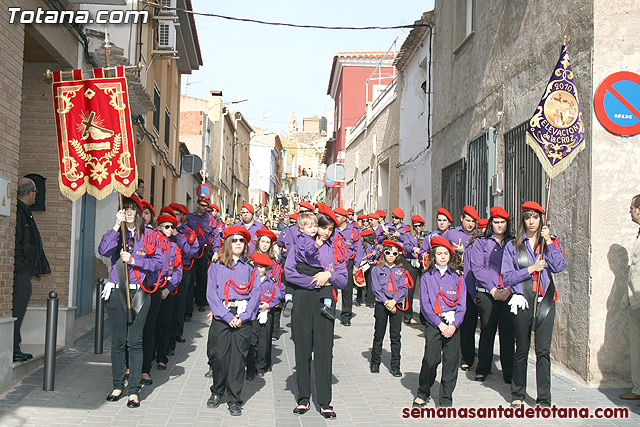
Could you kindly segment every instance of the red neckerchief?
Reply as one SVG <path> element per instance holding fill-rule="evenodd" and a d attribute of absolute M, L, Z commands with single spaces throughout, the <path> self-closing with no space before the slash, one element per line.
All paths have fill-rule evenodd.
<path fill-rule="evenodd" d="M 182 251 L 180 248 L 176 247 L 173 267 L 174 269 L 179 268 L 182 266 L 183 259 L 182 255 Z M 176 289 L 169 295 L 173 295 L 177 294 L 179 287 L 179 283 L 177 287 L 176 285 Z"/>
<path fill-rule="evenodd" d="M 349 251 L 346 245 L 346 239 L 339 233 L 333 245 L 334 253 L 334 258 L 336 262 L 340 262 L 345 261 L 349 258 Z"/>
<path fill-rule="evenodd" d="M 412 278 L 405 269 L 405 271 L 403 283 L 400 287 L 396 287 L 396 283 L 394 278 L 392 269 L 390 268 L 389 280 L 388 285 L 388 290 L 389 292 L 393 291 L 394 299 L 396 294 L 402 287 L 406 285 L 409 289 L 413 288 L 414 284 Z M 399 305 L 395 306 L 402 311 L 406 311 L 408 308 L 408 295 L 405 299 L 404 309 Z"/>
<path fill-rule="evenodd" d="M 243 286 L 241 285 L 237 285 L 233 279 L 229 279 L 224 286 L 225 304 L 229 304 L 229 286 L 230 284 L 235 292 L 241 295 L 246 295 L 252 290 L 254 278 L 257 271 L 257 268 L 252 275 L 248 283 Z"/>
<path fill-rule="evenodd" d="M 453 307 L 458 304 L 460 298 L 461 290 L 461 286 L 463 278 L 461 276 L 458 285 L 458 289 L 456 298 L 451 298 L 445 293 L 441 290 L 437 293 L 436 297 L 436 301 L 434 309 L 435 314 L 441 314 L 441 309 L 440 298 L 448 307 Z"/>

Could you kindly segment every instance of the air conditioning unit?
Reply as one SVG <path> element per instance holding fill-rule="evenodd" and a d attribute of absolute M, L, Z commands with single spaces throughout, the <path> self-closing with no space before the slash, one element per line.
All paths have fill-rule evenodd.
<path fill-rule="evenodd" d="M 160 20 L 158 23 L 158 48 L 164 50 L 168 50 L 175 51 L 176 45 L 176 31 L 174 22 L 171 20 Z"/>
<path fill-rule="evenodd" d="M 176 0 L 159 0 L 158 3 L 164 8 L 161 8 L 157 9 L 157 14 L 160 15 L 176 15 Z"/>

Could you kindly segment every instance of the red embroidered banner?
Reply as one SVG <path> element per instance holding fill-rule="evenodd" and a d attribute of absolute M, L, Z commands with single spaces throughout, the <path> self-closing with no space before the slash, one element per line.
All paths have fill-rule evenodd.
<path fill-rule="evenodd" d="M 102 68 L 94 68 L 94 79 L 82 79 L 82 70 L 73 70 L 73 80 L 61 81 L 61 72 L 54 72 L 53 94 L 59 153 L 59 182 L 60 190 L 64 196 L 72 200 L 77 200 L 86 192 L 99 199 L 103 199 L 115 190 L 129 197 L 137 187 L 137 171 L 135 159 L 135 146 L 133 137 L 126 78 L 124 76 L 124 67 L 116 67 L 116 77 L 104 77 Z"/>

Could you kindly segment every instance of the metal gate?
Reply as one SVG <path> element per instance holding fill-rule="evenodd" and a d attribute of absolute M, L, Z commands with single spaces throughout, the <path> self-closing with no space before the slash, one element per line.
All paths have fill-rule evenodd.
<path fill-rule="evenodd" d="M 545 175 L 541 165 L 534 151 L 526 144 L 526 129 L 527 121 L 504 134 L 505 146 L 505 208 L 512 219 L 512 231 L 516 233 L 520 218 L 521 205 L 526 201 L 531 200 L 544 205 L 544 181 Z"/>
<path fill-rule="evenodd" d="M 460 159 L 460 160 L 448 166 L 442 170 L 442 206 L 450 212 L 455 219 L 461 212 L 465 204 L 465 183 L 466 179 L 465 172 L 465 159 Z"/>
<path fill-rule="evenodd" d="M 488 217 L 490 208 L 493 203 L 493 197 L 490 184 L 490 179 L 495 173 L 495 128 L 489 128 L 486 132 L 469 143 L 467 155 L 467 204 L 475 207 L 481 217 Z"/>

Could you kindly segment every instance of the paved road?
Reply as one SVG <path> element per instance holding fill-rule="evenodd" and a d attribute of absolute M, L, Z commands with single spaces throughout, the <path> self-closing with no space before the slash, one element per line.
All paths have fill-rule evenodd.
<path fill-rule="evenodd" d="M 196 313 L 193 322 L 186 324 L 186 344 L 180 344 L 166 371 L 152 370 L 153 385 L 144 387 L 141 393 L 141 408 L 127 409 L 125 399 L 115 403 L 106 402 L 105 397 L 111 390 L 109 354 L 93 355 L 93 330 L 77 340 L 73 349 L 57 359 L 56 392 L 42 392 L 42 368 L 0 396 L 0 426 L 28 425 L 71 426 L 209 426 L 224 425 L 291 426 L 400 425 L 404 424 L 441 425 L 443 420 L 402 418 L 403 408 L 410 406 L 417 387 L 419 369 L 424 347 L 424 339 L 419 326 L 402 327 L 402 378 L 394 378 L 388 373 L 390 353 L 387 338 L 384 345 L 381 372 L 377 374 L 368 373 L 368 362 L 373 330 L 372 310 L 364 307 L 354 307 L 356 315 L 350 328 L 336 324 L 333 370 L 334 374 L 333 405 L 339 418 L 326 422 L 315 409 L 302 416 L 292 415 L 295 404 L 294 349 L 287 326 L 283 336 L 275 343 L 273 372 L 246 384 L 243 393 L 245 403 L 242 417 L 231 417 L 224 404 L 215 410 L 207 408 L 210 380 L 204 377 L 206 369 L 206 339 L 208 327 L 204 313 Z M 570 376 L 566 376 L 554 369 L 552 381 L 553 403 L 558 406 L 592 409 L 626 407 L 631 411 L 629 419 L 613 419 L 561 420 L 562 424 L 583 425 L 640 425 L 640 409 L 635 402 L 623 403 L 616 398 L 619 393 L 628 390 L 590 388 Z M 472 381 L 472 372 L 460 372 L 454 396 L 454 406 L 471 408 L 507 406 L 510 399 L 509 387 L 500 380 L 501 374 L 497 362 L 493 373 L 484 384 Z M 445 421 L 448 425 L 469 424 L 492 425 L 557 425 L 559 420 L 543 419 L 524 421 L 515 419 L 483 420 L 466 420 L 458 418 Z M 530 360 L 529 396 L 526 407 L 535 403 L 534 370 Z M 437 381 L 431 392 L 437 396 L 439 386 Z M 105 352 L 109 351 L 109 338 L 105 342 Z"/>

